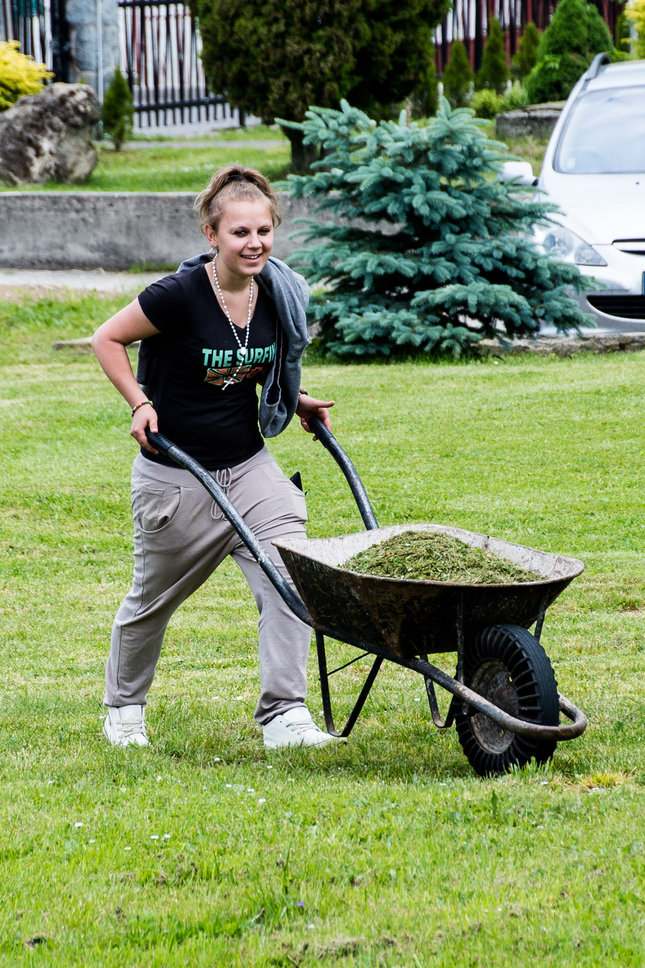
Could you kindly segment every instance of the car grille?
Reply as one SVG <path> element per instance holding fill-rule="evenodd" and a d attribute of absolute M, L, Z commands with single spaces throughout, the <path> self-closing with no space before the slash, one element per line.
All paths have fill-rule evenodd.
<path fill-rule="evenodd" d="M 598 311 L 610 316 L 628 319 L 645 321 L 645 295 L 600 295 L 588 294 L 587 299 L 591 306 Z"/>

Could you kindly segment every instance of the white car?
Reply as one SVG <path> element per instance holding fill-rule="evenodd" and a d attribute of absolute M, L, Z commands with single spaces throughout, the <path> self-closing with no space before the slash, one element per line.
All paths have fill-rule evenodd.
<path fill-rule="evenodd" d="M 584 311 L 593 315 L 596 327 L 602 330 L 645 332 L 645 60 L 610 63 L 608 55 L 599 54 L 571 92 L 550 138 L 539 179 L 535 179 L 529 164 L 506 163 L 502 177 L 536 185 L 549 201 L 560 209 L 556 224 L 540 227 L 536 240 L 557 260 L 577 264 L 582 274 L 595 280 L 597 288 L 578 297 Z"/>

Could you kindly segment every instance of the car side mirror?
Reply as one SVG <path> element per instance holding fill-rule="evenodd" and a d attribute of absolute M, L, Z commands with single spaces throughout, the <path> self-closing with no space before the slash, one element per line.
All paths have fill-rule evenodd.
<path fill-rule="evenodd" d="M 533 186 L 537 184 L 537 179 L 534 174 L 530 163 L 522 161 L 507 161 L 502 164 L 499 176 L 499 180 L 504 183 L 513 182 L 519 185 L 529 185 Z"/>

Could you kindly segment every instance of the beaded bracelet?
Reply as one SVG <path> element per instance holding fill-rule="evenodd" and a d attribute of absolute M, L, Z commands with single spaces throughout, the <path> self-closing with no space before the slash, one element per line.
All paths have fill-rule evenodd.
<path fill-rule="evenodd" d="M 136 405 L 131 409 L 131 415 L 133 418 L 138 409 L 145 405 L 149 405 L 154 406 L 153 402 L 147 399 L 142 401 Z"/>

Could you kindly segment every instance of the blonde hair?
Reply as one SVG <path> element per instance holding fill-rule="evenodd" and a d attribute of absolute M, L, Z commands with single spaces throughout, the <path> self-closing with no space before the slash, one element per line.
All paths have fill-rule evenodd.
<path fill-rule="evenodd" d="M 236 165 L 229 165 L 217 171 L 213 176 L 208 186 L 197 196 L 194 207 L 198 211 L 202 233 L 208 225 L 216 230 L 223 213 L 224 203 L 231 199 L 262 201 L 268 206 L 274 228 L 281 222 L 276 195 L 269 182 L 261 173 L 256 170 Z"/>

